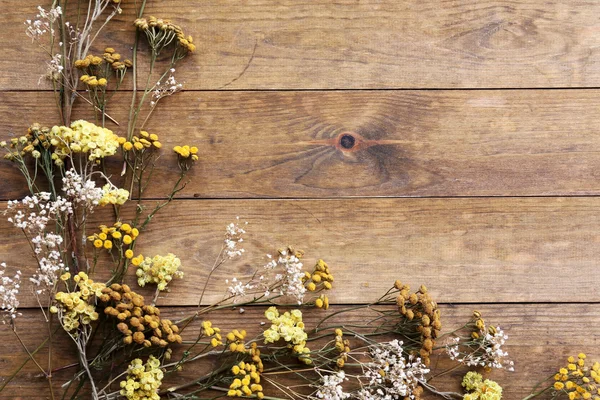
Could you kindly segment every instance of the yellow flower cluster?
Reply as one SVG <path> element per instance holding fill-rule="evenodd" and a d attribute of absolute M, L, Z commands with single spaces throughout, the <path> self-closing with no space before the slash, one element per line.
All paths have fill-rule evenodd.
<path fill-rule="evenodd" d="M 103 57 L 96 56 L 89 54 L 85 58 L 80 60 L 76 60 L 74 63 L 75 68 L 86 70 L 89 68 L 92 69 L 101 65 L 104 60 L 109 64 L 110 64 L 113 70 L 117 70 L 121 71 L 133 66 L 131 60 L 126 59 L 121 62 L 121 55 L 115 52 L 115 48 L 107 47 L 104 51 Z"/>
<path fill-rule="evenodd" d="M 484 380 L 482 376 L 478 373 L 471 371 L 463 377 L 462 386 L 470 393 L 464 394 L 463 400 L 498 400 L 502 399 L 502 387 L 494 381 L 488 379 Z"/>
<path fill-rule="evenodd" d="M 115 51 L 115 49 L 110 47 L 106 47 L 104 51 L 103 57 L 106 62 L 110 64 L 113 70 L 123 71 L 127 68 L 131 68 L 133 65 L 132 61 L 128 59 L 121 60 L 121 55 Z"/>
<path fill-rule="evenodd" d="M 56 313 L 60 312 L 62 319 L 61 323 L 65 331 L 69 332 L 75 330 L 81 325 L 88 325 L 93 321 L 97 320 L 99 316 L 95 309 L 94 298 L 102 295 L 102 291 L 106 286 L 101 283 L 95 283 L 84 272 L 80 272 L 72 278 L 77 284 L 79 291 L 69 292 L 60 292 L 56 293 L 55 298 L 58 303 L 58 307 L 54 306 L 50 307 L 51 312 Z M 71 277 L 70 273 L 66 273 L 60 276 L 62 281 L 67 281 Z"/>
<path fill-rule="evenodd" d="M 263 332 L 265 343 L 274 343 L 281 339 L 289 343 L 287 344 L 299 358 L 303 362 L 307 364 L 311 364 L 310 354 L 310 350 L 306 345 L 306 341 L 308 337 L 304 329 L 304 324 L 302 320 L 302 312 L 297 309 L 285 313 L 280 315 L 276 307 L 272 306 L 265 311 L 265 316 L 272 323 L 271 327 Z"/>
<path fill-rule="evenodd" d="M 87 67 L 94 66 L 98 66 L 102 63 L 103 59 L 100 57 L 89 54 L 84 59 L 76 60 L 74 63 L 74 67 L 80 69 L 89 68 Z"/>
<path fill-rule="evenodd" d="M 161 36 L 165 36 L 169 37 L 174 35 L 177 39 L 178 46 L 186 52 L 194 52 L 196 48 L 193 42 L 193 37 L 185 35 L 181 27 L 166 19 L 157 18 L 153 16 L 149 16 L 148 18 L 139 18 L 134 21 L 134 24 L 138 30 L 146 32 L 151 46 L 155 46 L 160 42 Z"/>
<path fill-rule="evenodd" d="M 198 153 L 198 148 L 194 146 L 190 147 L 189 145 L 185 145 L 183 146 L 176 146 L 173 148 L 174 152 L 178 154 L 181 158 L 188 159 L 189 157 L 192 161 L 196 161 L 198 160 L 197 151 Z"/>
<path fill-rule="evenodd" d="M 247 332 L 244 330 L 235 329 L 228 333 L 227 333 L 226 337 L 229 349 L 231 352 L 244 353 L 246 352 L 246 348 L 244 342 Z"/>
<path fill-rule="evenodd" d="M 62 165 L 65 157 L 72 153 L 89 153 L 89 160 L 94 161 L 115 154 L 119 146 L 119 138 L 111 130 L 97 126 L 95 124 L 82 120 L 77 120 L 72 123 L 70 127 L 62 126 L 54 126 L 51 130 L 49 135 L 51 144 L 55 147 L 52 158 L 57 165 Z"/>
<path fill-rule="evenodd" d="M 160 367 L 160 361 L 151 355 L 148 360 L 144 365 L 141 359 L 135 359 L 129 364 L 127 379 L 120 382 L 120 394 L 130 400 L 159 400 L 158 389 L 160 388 L 164 374 Z"/>
<path fill-rule="evenodd" d="M 109 184 L 107 184 L 102 187 L 103 195 L 99 202 L 99 206 L 104 206 L 108 204 L 117 205 L 123 205 L 127 201 L 129 197 L 129 192 L 125 189 L 117 188 Z"/>
<path fill-rule="evenodd" d="M 316 264 L 312 273 L 305 271 L 305 275 L 302 279 L 307 290 L 311 292 L 332 289 L 332 283 L 334 278 L 326 262 L 321 259 L 319 259 Z M 315 307 L 327 310 L 329 307 L 329 301 L 327 295 L 321 294 L 315 301 Z"/>
<path fill-rule="evenodd" d="M 565 393 L 570 400 L 579 399 L 587 399 L 600 400 L 600 363 L 596 362 L 590 367 L 585 365 L 586 356 L 584 353 L 580 353 L 577 358 L 570 356 L 566 368 L 561 368 L 554 378 L 555 382 L 553 387 L 556 392 Z"/>
<path fill-rule="evenodd" d="M 181 260 L 171 253 L 169 253 L 165 256 L 156 255 L 152 258 L 146 257 L 144 261 L 137 267 L 136 275 L 139 286 L 143 287 L 148 283 L 152 283 L 157 284 L 157 288 L 161 291 L 165 290 L 167 285 L 174 277 L 181 278 L 184 276 L 183 272 L 178 270 L 181 265 Z"/>
<path fill-rule="evenodd" d="M 435 340 L 439 335 L 441 328 L 440 311 L 436 302 L 430 296 L 425 286 L 421 285 L 419 289 L 416 293 L 410 293 L 410 287 L 398 280 L 394 283 L 394 287 L 399 291 L 396 301 L 400 314 L 409 321 L 417 321 L 415 328 L 420 337 L 417 339 L 421 342 L 420 356 L 423 362 L 426 366 L 430 366 L 430 356 L 433 350 L 435 344 Z"/>
<path fill-rule="evenodd" d="M 106 78 L 100 78 L 96 77 L 98 76 L 85 74 L 80 77 L 80 80 L 91 88 L 101 87 L 106 87 L 108 82 Z"/>
<path fill-rule="evenodd" d="M 108 303 L 104 310 L 105 314 L 115 318 L 119 321 L 116 328 L 124 335 L 123 341 L 126 345 L 134 342 L 142 345 L 146 347 L 156 346 L 165 347 L 170 343 L 182 343 L 179 327 L 170 320 L 161 318 L 159 308 L 149 305 L 145 305 L 144 297 L 131 290 L 128 285 L 115 283 L 110 286 L 103 289 L 102 294 L 99 298 L 103 303 Z"/>
<path fill-rule="evenodd" d="M 264 395 L 260 375 L 263 370 L 263 365 L 260 356 L 260 351 L 254 341 L 248 355 L 250 355 L 252 360 L 247 362 L 241 361 L 232 367 L 231 371 L 235 377 L 230 385 L 227 395 L 229 397 L 255 396 L 259 399 L 263 399 Z"/>
<path fill-rule="evenodd" d="M 213 327 L 211 321 L 207 320 L 206 320 L 202 322 L 202 328 L 204 335 L 208 337 L 212 337 L 210 342 L 213 347 L 216 347 L 222 344 L 222 337 L 220 333 L 222 331 L 217 327 Z"/>
<path fill-rule="evenodd" d="M 128 259 L 132 259 L 134 255 L 132 248 L 133 243 L 139 235 L 139 231 L 137 228 L 133 228 L 127 223 L 116 222 L 112 227 L 108 227 L 105 225 L 99 225 L 100 232 L 87 237 L 87 239 L 92 242 L 94 247 L 97 249 L 103 248 L 107 250 L 111 250 L 114 247 L 118 248 L 120 253 Z M 140 262 L 144 259 L 140 254 L 141 259 Z"/>
<path fill-rule="evenodd" d="M 340 368 L 344 368 L 345 361 L 347 361 L 348 354 L 350 351 L 350 343 L 348 339 L 343 339 L 343 331 L 339 328 L 335 330 L 335 348 L 340 354 L 336 361 L 336 365 Z"/>
<path fill-rule="evenodd" d="M 134 149 L 138 151 L 141 151 L 148 148 L 153 149 L 159 149 L 163 146 L 159 139 L 158 135 L 154 134 L 150 134 L 145 131 L 140 131 L 139 136 L 133 136 L 131 140 L 127 142 L 125 138 L 120 138 L 119 144 L 120 143 L 124 151 L 130 151 Z"/>
<path fill-rule="evenodd" d="M 12 138 L 9 144 L 5 141 L 0 142 L 0 148 L 7 148 L 8 152 L 3 158 L 13 161 L 15 158 L 25 156 L 26 154 L 30 154 L 35 158 L 41 157 L 41 151 L 45 149 L 49 149 L 51 145 L 49 137 L 50 129 L 47 127 L 42 127 L 40 124 L 36 123 L 30 126 L 26 135 Z"/>

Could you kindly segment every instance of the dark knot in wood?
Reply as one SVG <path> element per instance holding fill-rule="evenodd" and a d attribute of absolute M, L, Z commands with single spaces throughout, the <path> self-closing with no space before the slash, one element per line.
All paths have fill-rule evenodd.
<path fill-rule="evenodd" d="M 316 140 L 297 142 L 296 145 L 319 145 L 332 146 L 344 153 L 357 152 L 368 148 L 372 146 L 381 145 L 399 145 L 408 143 L 412 143 L 410 141 L 398 140 L 385 140 L 387 139 L 371 140 L 367 139 L 355 132 L 348 131 L 340 133 L 336 138 Z"/>
<path fill-rule="evenodd" d="M 355 146 L 356 141 L 355 137 L 352 134 L 348 133 L 343 133 L 339 138 L 339 144 L 342 148 L 347 149 L 353 149 L 351 148 Z"/>

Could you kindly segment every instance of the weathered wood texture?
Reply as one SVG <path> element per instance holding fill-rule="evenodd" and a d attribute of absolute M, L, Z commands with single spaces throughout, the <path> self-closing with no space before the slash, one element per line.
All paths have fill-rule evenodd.
<path fill-rule="evenodd" d="M 265 263 L 264 255 L 288 244 L 307 250 L 305 265 L 310 266 L 318 257 L 329 261 L 336 279 L 330 302 L 341 304 L 365 303 L 381 295 L 398 278 L 414 286 L 425 284 L 442 305 L 445 330 L 460 326 L 477 307 L 510 335 L 507 348 L 516 363 L 517 372 L 492 374 L 505 388 L 506 400 L 521 399 L 539 381 L 561 366 L 566 356 L 583 351 L 598 360 L 600 318 L 597 265 L 600 254 L 600 182 L 600 141 L 598 137 L 600 69 L 600 2 L 578 0 L 562 2 L 535 0 L 497 1 L 292 0 L 192 1 L 150 1 L 146 13 L 173 19 L 195 38 L 199 50 L 175 72 L 186 91 L 161 102 L 159 113 L 149 120 L 148 129 L 160 135 L 167 154 L 174 144 L 198 144 L 201 159 L 190 175 L 190 184 L 140 238 L 137 249 L 147 255 L 172 252 L 181 257 L 186 278 L 172 283 L 173 292 L 159 298 L 159 305 L 194 306 L 222 242 L 225 226 L 238 215 L 249 222 L 245 257 L 218 270 L 208 286 L 204 303 L 221 299 L 227 287 L 224 279 L 247 276 Z M 0 60 L 0 115 L 2 138 L 23 132 L 30 123 L 56 124 L 55 104 L 46 82 L 37 80 L 44 72 L 43 52 L 25 36 L 22 21 L 34 17 L 39 0 L 0 1 L 3 55 Z M 33 271 L 28 245 L 17 230 L 0 217 L 0 260 L 29 274 Z M 125 58 L 131 55 L 133 2 L 123 1 L 124 11 L 98 40 L 97 49 L 113 45 Z M 30 362 L 20 376 L 0 393 L 1 398 L 47 398 L 46 384 Z M 30 349 L 47 336 L 33 300 L 24 289 L 19 330 Z M 0 384 L 26 356 L 6 326 L 0 326 Z M 0 210 L 8 199 L 23 197 L 25 188 L 16 168 L 0 161 Z M 164 198 L 177 171 L 166 153 L 156 169 L 156 183 L 145 195 L 150 199 Z M 247 322 L 251 332 L 259 332 L 262 311 L 250 307 L 244 315 L 227 311 L 213 319 L 226 330 Z M 130 92 L 124 92 L 107 111 L 124 125 Z M 69 363 L 74 350 L 67 340 L 56 340 L 56 366 Z M 438 379 L 441 388 L 457 390 L 462 369 Z M 90 225 L 113 222 L 106 209 L 95 213 Z M 174 319 L 192 310 L 190 306 L 167 309 Z M 60 385 L 72 371 L 55 373 L 55 385 Z M 578 88 L 582 90 L 525 90 L 533 88 Z M 76 118 L 93 118 L 81 106 Z M 181 382 L 190 377 L 191 368 L 172 382 Z M 143 57 L 139 82 L 145 80 Z M 308 312 L 307 326 L 316 321 Z M 450 365 L 442 360 L 438 372 Z M 110 125 L 119 134 L 124 129 Z"/>
<path fill-rule="evenodd" d="M 467 1 L 410 0 L 405 2 L 372 0 L 362 1 L 349 0 L 332 2 L 327 0 L 299 1 L 191 1 L 173 0 L 166 2 L 149 2 L 146 14 L 175 19 L 197 40 L 198 49 L 191 62 L 177 73 L 188 89 L 285 89 L 380 88 L 591 87 L 600 86 L 600 54 L 598 50 L 600 26 L 595 16 L 600 13 L 600 4 L 594 1 L 549 2 L 540 0 L 517 0 L 509 3 L 497 0 Z M 22 21 L 34 17 L 39 0 L 22 0 L 16 8 L 13 1 L 3 0 L 3 13 L 0 19 L 7 39 L 0 65 L 0 89 L 38 89 L 38 77 L 44 73 L 43 63 L 22 61 L 40 59 L 42 52 L 25 36 Z M 116 18 L 109 31 L 99 38 L 98 46 L 112 45 L 128 56 L 132 29 L 130 22 L 134 19 L 133 2 L 123 2 L 124 13 Z"/>
<path fill-rule="evenodd" d="M 227 288 L 225 279 L 248 277 L 267 262 L 265 255 L 287 245 L 306 250 L 305 263 L 309 269 L 318 258 L 323 258 L 332 266 L 335 277 L 335 290 L 330 294 L 333 303 L 354 303 L 369 302 L 383 294 L 398 278 L 415 287 L 425 283 L 440 302 L 584 302 L 599 301 L 597 264 L 600 254 L 598 227 L 600 216 L 600 198 L 509 198 L 505 199 L 362 199 L 328 200 L 236 200 L 176 201 L 155 218 L 148 231 L 139 236 L 136 249 L 147 256 L 172 252 L 182 259 L 185 279 L 171 282 L 173 293 L 160 300 L 164 305 L 197 305 L 201 289 L 222 244 L 226 225 L 238 215 L 249 223 L 244 243 L 247 253 L 240 259 L 218 269 L 209 284 L 205 301 L 209 303 L 221 299 Z M 33 259 L 27 257 L 29 249 L 19 231 L 0 219 L 0 248 L 4 261 L 32 274 Z M 109 213 L 96 213 L 94 219 L 98 223 L 113 224 Z M 35 306 L 34 299 L 23 298 L 24 306 Z M 88 226 L 91 233 L 96 223 L 91 221 Z"/>
<path fill-rule="evenodd" d="M 535 384 L 563 366 L 567 356 L 585 352 L 591 360 L 600 358 L 600 340 L 588 327 L 600 325 L 600 314 L 596 304 L 577 304 L 559 305 L 541 304 L 519 305 L 483 305 L 476 304 L 457 306 L 445 305 L 441 307 L 444 331 L 448 332 L 461 326 L 467 321 L 473 308 L 480 310 L 488 322 L 498 325 L 510 335 L 506 348 L 515 363 L 515 372 L 494 371 L 490 376 L 504 386 L 504 398 L 511 400 L 520 399 L 526 396 Z M 7 386 L 7 390 L 0 392 L 0 398 L 46 398 L 47 383 L 33 364 L 29 362 L 19 376 Z M 0 385 L 28 357 L 7 326 L 0 326 L 0 355 Z M 211 319 L 214 325 L 226 330 L 243 327 L 247 329 L 250 336 L 260 333 L 263 308 L 251 307 L 242 316 L 237 311 L 225 311 Z M 31 351 L 47 337 L 38 311 L 28 309 L 18 322 L 19 329 L 28 347 Z M 56 351 L 55 368 L 76 361 L 66 355 L 75 351 L 68 338 L 57 337 L 54 343 Z M 458 382 L 466 370 L 458 369 L 433 381 L 439 389 L 461 391 Z M 199 364 L 191 364 L 178 374 L 164 382 L 166 386 L 184 382 L 191 377 L 201 375 L 204 368 Z M 166 309 L 162 312 L 174 320 L 190 314 L 193 308 Z M 307 329 L 311 329 L 326 313 L 322 312 L 306 312 L 305 319 Z M 72 374 L 72 370 L 54 373 L 54 381 L 57 387 Z M 350 323 L 370 315 L 362 311 L 353 314 L 343 322 Z M 196 338 L 199 328 L 194 324 L 183 337 L 190 339 Z M 439 372 L 454 366 L 442 357 L 437 367 Z M 44 365 L 48 362 L 43 350 L 36 358 Z M 437 363 L 435 356 L 431 362 Z"/>
<path fill-rule="evenodd" d="M 599 195 L 600 144 L 597 129 L 600 112 L 599 90 L 518 90 L 513 91 L 378 91 L 320 92 L 184 92 L 164 100 L 158 112 L 151 118 L 148 129 L 159 134 L 167 155 L 174 144 L 198 144 L 201 160 L 191 174 L 191 182 L 180 196 L 205 198 L 254 197 L 416 196 L 496 196 Z M 51 93 L 0 92 L 0 118 L 3 122 L 3 132 L 19 134 L 35 121 L 50 125 L 57 122 Z M 0 189 L 0 198 L 5 200 L 24 196 L 26 189 L 17 169 L 9 163 L 1 162 L 0 173 L 5 180 Z M 165 197 L 177 172 L 175 162 L 161 162 L 155 173 L 157 183 L 146 193 L 152 197 Z M 120 121 L 125 122 L 129 93 L 120 95 L 108 112 Z M 343 132 L 351 132 L 355 139 L 351 149 L 344 149 L 338 139 Z M 122 134 L 124 128 L 109 123 L 109 127 Z M 86 112 L 76 115 L 92 118 L 87 107 L 82 106 Z"/>

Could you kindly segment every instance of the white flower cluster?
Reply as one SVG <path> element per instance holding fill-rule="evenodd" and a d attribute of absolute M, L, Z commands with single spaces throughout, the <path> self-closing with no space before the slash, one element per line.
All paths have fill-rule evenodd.
<path fill-rule="evenodd" d="M 63 191 L 68 199 L 70 199 L 73 203 L 81 205 L 90 211 L 96 206 L 98 205 L 103 196 L 103 189 L 96 187 L 95 181 L 89 180 L 83 182 L 83 178 L 73 168 L 65 173 L 65 177 L 63 179 Z"/>
<path fill-rule="evenodd" d="M 403 342 L 396 340 L 378 344 L 371 346 L 370 351 L 372 361 L 366 364 L 366 371 L 364 377 L 369 384 L 357 393 L 359 399 L 364 400 L 381 400 L 402 399 L 407 398 L 412 399 L 416 398 L 414 391 L 419 387 L 419 383 L 426 381 L 425 376 L 430 370 L 422 363 L 420 358 L 411 355 L 406 359 L 403 353 Z"/>
<path fill-rule="evenodd" d="M 54 81 L 59 80 L 64 68 L 62 65 L 62 54 L 55 54 L 47 63 L 47 69 L 45 77 L 49 79 Z M 43 75 L 40 79 L 44 77 Z"/>
<path fill-rule="evenodd" d="M 38 256 L 38 269 L 29 280 L 37 286 L 44 286 L 49 287 L 54 285 L 58 278 L 59 273 L 65 269 L 60 252 L 60 246 L 63 242 L 62 236 L 53 233 L 39 234 L 31 240 L 34 245 L 34 251 Z M 40 294 L 43 289 L 39 289 L 36 293 Z"/>
<path fill-rule="evenodd" d="M 55 201 L 50 201 L 52 195 L 47 192 L 40 192 L 32 196 L 26 196 L 22 201 L 14 200 L 8 202 L 6 213 L 13 214 L 7 220 L 16 227 L 31 233 L 38 234 L 44 230 L 49 222 L 55 220 L 59 214 L 73 214 L 72 203 L 59 196 Z"/>
<path fill-rule="evenodd" d="M 231 296 L 236 297 L 241 297 L 246 295 L 246 291 L 254 289 L 256 286 L 251 281 L 244 283 L 239 280 L 234 276 L 231 280 L 231 284 L 228 288 L 228 292 Z M 229 284 L 229 279 L 226 279 L 226 283 Z"/>
<path fill-rule="evenodd" d="M 459 337 L 454 338 L 450 343 L 446 345 L 446 351 L 450 359 L 462 364 L 469 366 L 477 366 L 490 368 L 505 369 L 509 371 L 514 371 L 514 362 L 508 358 L 508 353 L 501 348 L 509 337 L 497 326 L 493 335 L 488 331 L 485 335 L 481 335 L 477 340 L 478 345 L 474 348 L 466 345 L 468 350 L 461 350 L 462 344 Z"/>
<path fill-rule="evenodd" d="M 171 68 L 169 77 L 163 82 L 159 81 L 156 83 L 154 91 L 152 96 L 153 98 L 150 104 L 153 108 L 159 100 L 163 98 L 171 95 L 181 90 L 183 86 L 182 84 L 177 82 L 174 76 L 175 68 Z"/>
<path fill-rule="evenodd" d="M 280 255 L 277 260 L 273 260 L 265 265 L 265 269 L 274 269 L 279 267 L 283 269 L 283 273 L 280 273 L 275 276 L 275 281 L 283 283 L 278 290 L 279 294 L 294 298 L 298 304 L 302 304 L 306 290 L 303 280 L 305 274 L 302 269 L 303 265 L 299 258 L 288 249 L 280 250 Z"/>
<path fill-rule="evenodd" d="M 46 10 L 40 6 L 38 6 L 38 13 L 34 20 L 26 20 L 25 25 L 27 26 L 26 33 L 33 41 L 38 40 L 46 33 L 49 32 L 52 37 L 56 33 L 53 26 L 55 21 L 59 18 L 62 13 L 62 10 L 60 6 Z"/>
<path fill-rule="evenodd" d="M 341 386 L 344 381 L 348 380 L 345 376 L 345 372 L 342 370 L 333 373 L 329 375 L 323 375 L 321 379 L 321 384 L 318 386 L 314 396 L 307 397 L 311 400 L 316 399 L 337 400 L 341 400 L 349 398 L 350 394 L 344 392 L 342 386 Z"/>
<path fill-rule="evenodd" d="M 247 232 L 239 225 L 239 217 L 237 217 L 237 221 L 229 224 L 226 228 L 226 237 L 224 241 L 225 245 L 224 252 L 225 256 L 230 259 L 243 254 L 245 250 L 239 246 L 243 241 L 242 235 Z M 247 225 L 247 222 L 244 223 Z"/>
<path fill-rule="evenodd" d="M 18 228 L 22 229 L 31 239 L 38 262 L 38 271 L 29 279 L 37 286 L 52 286 L 56 281 L 59 272 L 65 269 L 60 252 L 60 247 L 63 242 L 63 237 L 51 232 L 46 232 L 46 228 L 51 221 L 57 220 L 61 217 L 66 220 L 67 216 L 73 213 L 72 203 L 59 196 L 55 201 L 51 201 L 51 193 L 41 192 L 33 196 L 28 196 L 20 201 L 16 200 L 8 202 L 6 213 L 12 214 L 7 220 Z M 37 294 L 41 293 L 43 289 L 38 289 Z"/>
<path fill-rule="evenodd" d="M 12 278 L 5 276 L 7 266 L 6 263 L 0 263 L 0 309 L 4 311 L 13 319 L 18 315 L 17 311 L 19 303 L 17 296 L 19 292 L 21 276 L 21 272 L 18 270 Z M 5 323 L 4 319 L 2 323 Z"/>

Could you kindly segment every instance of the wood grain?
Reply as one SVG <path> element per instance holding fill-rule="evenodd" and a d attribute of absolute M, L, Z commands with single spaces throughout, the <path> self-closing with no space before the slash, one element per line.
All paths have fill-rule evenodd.
<path fill-rule="evenodd" d="M 473 308 L 480 310 L 488 322 L 500 326 L 509 336 L 506 348 L 515 363 L 515 372 L 494 371 L 489 377 L 504 386 L 504 398 L 514 400 L 524 398 L 537 382 L 548 376 L 562 366 L 569 355 L 585 352 L 592 361 L 600 358 L 598 350 L 600 343 L 597 335 L 590 334 L 590 329 L 600 326 L 600 315 L 596 304 L 574 304 L 560 305 L 540 304 L 518 305 L 484 305 L 475 304 L 461 306 L 441 305 L 443 331 L 448 332 L 461 326 L 467 321 Z M 43 394 L 47 392 L 47 383 L 30 361 L 15 380 L 10 383 L 0 394 L 0 398 L 46 398 Z M 238 311 L 222 311 L 218 316 L 210 317 L 214 325 L 226 330 L 243 327 L 247 329 L 250 336 L 260 333 L 263 308 L 249 307 L 242 316 Z M 26 359 L 26 355 L 7 326 L 0 326 L 0 378 L 0 384 Z M 17 322 L 29 348 L 34 348 L 45 339 L 45 328 L 38 310 L 26 310 Z M 67 355 L 75 350 L 67 338 L 61 339 L 58 335 L 54 343 L 56 353 L 54 366 L 58 367 L 75 361 Z M 459 382 L 466 369 L 459 369 L 433 381 L 440 389 L 460 391 Z M 183 382 L 202 373 L 203 367 L 193 363 L 181 373 L 164 381 L 165 387 Z M 162 314 L 174 319 L 188 315 L 194 309 L 180 308 L 163 308 Z M 304 317 L 308 330 L 325 314 L 321 312 L 305 311 Z M 440 372 L 454 365 L 442 356 L 438 361 L 433 357 L 434 372 Z M 68 378 L 73 371 L 68 370 L 54 373 L 54 381 L 57 387 Z M 353 314 L 345 322 L 363 319 L 371 315 L 362 311 Z M 196 337 L 198 327 L 193 325 L 186 333 L 183 339 Z M 43 350 L 37 358 L 45 363 L 47 357 Z M 581 323 L 581 316 L 585 316 L 586 324 Z M 336 306 L 329 311 L 340 309 Z"/>
<path fill-rule="evenodd" d="M 600 147 L 597 130 L 600 111 L 599 90 L 518 90 L 513 91 L 377 91 L 309 92 L 185 92 L 166 99 L 149 123 L 148 129 L 159 134 L 167 155 L 173 145 L 187 143 L 199 145 L 200 161 L 191 174 L 191 182 L 181 196 L 197 198 L 225 198 L 379 196 L 512 196 L 599 195 Z M 49 125 L 56 122 L 51 95 L 46 93 L 0 92 L 0 119 L 3 123 L 3 138 L 9 137 L 9 132 L 19 135 L 34 120 Z M 5 200 L 25 196 L 25 188 L 17 170 L 10 163 L 0 160 L 0 175 L 5 181 L 0 187 L 0 198 Z M 178 171 L 172 158 L 164 156 L 155 173 L 156 181 L 147 194 L 151 197 L 165 197 Z M 124 125 L 127 94 L 122 94 L 108 112 Z M 338 140 L 345 131 L 355 136 L 354 147 L 345 150 Z M 81 110 L 77 117 L 93 118 L 88 111 Z M 108 124 L 115 132 L 123 134 L 123 128 Z M 113 171 L 120 171 L 121 165 L 114 165 Z"/>
<path fill-rule="evenodd" d="M 595 16 L 600 13 L 600 4 L 594 1 L 549 2 L 541 0 L 519 0 L 508 3 L 499 0 L 463 1 L 414 0 L 402 2 L 392 0 L 338 1 L 254 0 L 242 2 L 172 0 L 168 2 L 149 1 L 146 14 L 175 19 L 197 40 L 198 52 L 176 73 L 189 89 L 306 89 L 393 88 L 461 88 L 600 87 L 600 54 L 598 50 L 600 26 Z M 39 0 L 22 0 L 17 8 L 8 0 L 2 0 L 4 12 L 0 19 L 6 31 L 2 40 L 3 56 L 0 62 L 0 90 L 39 89 L 36 83 L 45 70 L 41 62 L 23 64 L 22 60 L 39 60 L 43 53 L 25 36 L 22 21 L 32 18 Z M 124 12 L 98 41 L 98 46 L 114 45 L 128 56 L 132 35 L 124 34 L 133 30 L 130 23 L 134 18 L 133 2 L 123 2 Z"/>
<path fill-rule="evenodd" d="M 165 305 L 194 305 L 198 303 L 201 289 L 221 247 L 226 225 L 240 215 L 242 221 L 249 221 L 244 246 L 247 253 L 239 260 L 227 264 L 215 272 L 207 288 L 205 303 L 221 300 L 227 288 L 226 279 L 248 277 L 267 262 L 265 254 L 273 254 L 277 248 L 291 245 L 306 251 L 305 264 L 310 269 L 319 257 L 331 264 L 336 280 L 330 296 L 332 303 L 367 303 L 383 294 L 398 278 L 415 287 L 425 283 L 439 302 L 477 303 L 508 302 L 599 302 L 597 262 L 600 256 L 600 236 L 597 227 L 600 222 L 600 198 L 556 198 L 510 199 L 399 199 L 287 200 L 177 201 L 153 220 L 149 230 L 138 239 L 136 250 L 147 256 L 172 252 L 181 258 L 185 279 L 172 282 L 172 292 L 160 300 Z M 0 252 L 3 261 L 27 274 L 33 274 L 33 261 L 26 243 L 19 232 L 2 219 L 0 223 Z M 112 217 L 98 212 L 88 226 L 91 232 L 96 223 L 112 224 Z M 22 299 L 24 307 L 36 306 L 35 300 L 28 296 Z M 135 278 L 131 275 L 129 282 L 135 285 Z M 150 297 L 153 288 L 145 293 Z"/>

